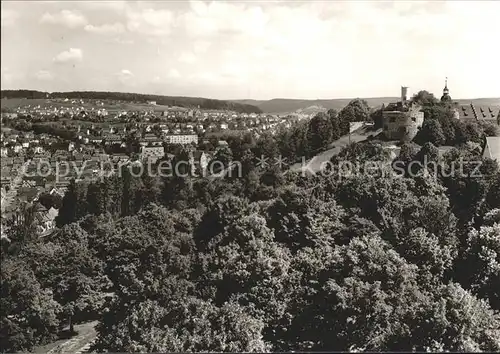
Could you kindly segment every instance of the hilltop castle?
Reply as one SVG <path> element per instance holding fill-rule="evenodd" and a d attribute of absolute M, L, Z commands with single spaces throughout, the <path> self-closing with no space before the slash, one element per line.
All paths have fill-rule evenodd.
<path fill-rule="evenodd" d="M 382 108 L 383 120 L 383 132 L 387 139 L 408 141 L 413 139 L 422 125 L 424 120 L 424 114 L 421 110 L 421 106 L 414 102 L 408 100 L 407 94 L 408 90 L 408 87 L 401 87 L 401 101 L 394 103 L 390 103 L 387 107 L 383 106 Z"/>

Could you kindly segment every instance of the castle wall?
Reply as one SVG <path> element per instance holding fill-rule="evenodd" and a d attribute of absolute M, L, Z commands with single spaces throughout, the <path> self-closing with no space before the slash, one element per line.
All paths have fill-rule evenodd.
<path fill-rule="evenodd" d="M 424 113 L 420 111 L 420 107 L 412 107 L 407 111 L 383 111 L 383 118 L 384 124 L 383 128 L 384 134 L 388 139 L 395 140 L 412 140 L 415 136 L 422 125 L 424 120 Z"/>

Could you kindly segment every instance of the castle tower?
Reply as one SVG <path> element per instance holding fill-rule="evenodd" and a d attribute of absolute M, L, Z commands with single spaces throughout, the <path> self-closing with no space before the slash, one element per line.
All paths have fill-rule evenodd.
<path fill-rule="evenodd" d="M 447 78 L 446 76 L 445 82 L 445 86 L 443 90 L 443 94 L 441 98 L 441 102 L 451 102 L 451 98 L 449 94 L 449 90 L 447 86 Z"/>
<path fill-rule="evenodd" d="M 408 92 L 408 87 L 402 86 L 401 87 L 401 102 L 404 103 L 406 102 L 408 97 L 407 98 Z"/>

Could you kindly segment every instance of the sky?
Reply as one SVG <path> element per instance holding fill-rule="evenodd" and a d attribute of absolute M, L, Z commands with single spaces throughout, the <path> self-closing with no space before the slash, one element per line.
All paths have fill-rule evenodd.
<path fill-rule="evenodd" d="M 500 14 L 500 1 L 363 1 L 359 0 L 345 1 L 155 1 L 52 1 L 1 1 L 1 89 L 33 89 L 51 92 L 81 90 L 130 92 L 225 99 L 260 99 L 283 98 L 320 99 L 399 96 L 401 86 L 409 86 L 410 94 L 425 89 L 440 97 L 446 76 L 452 98 L 500 97 L 500 70 L 499 61 L 500 26 L 496 23 Z"/>

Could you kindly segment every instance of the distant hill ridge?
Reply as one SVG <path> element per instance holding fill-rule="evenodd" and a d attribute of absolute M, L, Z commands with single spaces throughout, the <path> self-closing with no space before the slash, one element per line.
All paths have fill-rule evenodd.
<path fill-rule="evenodd" d="M 323 107 L 326 109 L 333 109 L 340 110 L 348 104 L 353 98 L 341 99 L 319 99 L 315 100 L 299 99 L 291 99 L 275 98 L 277 99 L 265 100 L 254 100 L 250 99 L 240 100 L 234 100 L 231 102 L 235 102 L 253 105 L 258 107 L 265 113 L 279 113 L 294 112 L 306 110 L 311 107 Z M 477 106 L 489 106 L 500 107 L 500 98 L 476 98 L 472 99 L 459 99 L 454 101 L 462 105 L 464 105 L 472 103 Z M 400 100 L 400 97 L 376 97 L 372 98 L 364 98 L 370 107 L 379 107 L 383 104 L 386 104 Z"/>
<path fill-rule="evenodd" d="M 309 113 L 313 113 L 317 111 L 332 109 L 340 110 L 348 104 L 353 98 L 330 99 L 294 99 L 278 98 L 267 100 L 256 100 L 252 99 L 234 100 L 219 100 L 196 97 L 170 96 L 144 94 L 115 92 L 91 91 L 52 92 L 51 93 L 33 90 L 1 90 L 1 98 L 22 98 L 35 99 L 56 98 L 83 99 L 92 99 L 111 100 L 133 102 L 139 102 L 156 101 L 158 105 L 178 106 L 189 108 L 195 108 L 199 106 L 203 109 L 227 109 L 245 113 L 290 113 L 294 112 Z M 487 106 L 500 107 L 500 98 L 475 98 L 473 99 L 459 99 L 454 101 L 462 105 L 473 104 L 476 106 Z M 373 97 L 369 98 L 361 98 L 367 101 L 368 105 L 375 108 L 385 104 L 398 101 L 400 97 Z"/>
<path fill-rule="evenodd" d="M 52 92 L 52 93 L 33 90 L 1 90 L 1 99 L 12 98 L 41 99 L 50 98 L 85 99 L 113 100 L 131 102 L 141 102 L 145 103 L 149 101 L 155 101 L 159 105 L 178 106 L 182 107 L 195 108 L 199 106 L 203 109 L 223 109 L 232 110 L 243 113 L 263 113 L 260 109 L 253 105 L 231 101 L 219 100 L 196 97 L 183 97 L 130 93 L 95 91 L 82 91 L 60 92 Z"/>
<path fill-rule="evenodd" d="M 325 107 L 316 105 L 312 105 L 305 108 L 301 108 L 295 111 L 296 113 L 303 114 L 307 114 L 309 115 L 314 114 L 312 115 L 316 114 L 320 112 L 326 112 L 327 110 Z"/>

